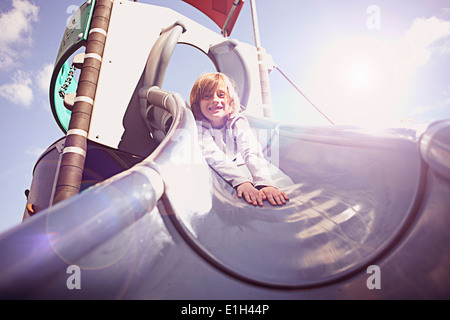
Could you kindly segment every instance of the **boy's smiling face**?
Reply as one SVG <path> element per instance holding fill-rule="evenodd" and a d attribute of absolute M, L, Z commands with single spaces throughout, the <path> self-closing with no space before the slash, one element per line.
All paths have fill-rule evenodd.
<path fill-rule="evenodd" d="M 205 118 L 211 122 L 212 126 L 218 128 L 224 126 L 227 119 L 227 116 L 230 111 L 229 101 L 228 95 L 226 91 L 226 87 L 219 87 L 207 94 L 206 94 L 201 98 L 200 103 L 200 109 Z"/>

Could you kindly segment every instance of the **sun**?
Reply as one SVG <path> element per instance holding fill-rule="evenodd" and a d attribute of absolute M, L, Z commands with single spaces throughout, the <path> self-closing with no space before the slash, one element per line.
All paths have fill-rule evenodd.
<path fill-rule="evenodd" d="M 354 125 L 362 127 L 383 127 L 390 126 L 398 116 L 400 103 L 405 94 L 404 84 L 406 80 L 398 70 L 388 42 L 368 37 L 353 37 L 342 39 L 328 48 L 323 55 L 317 57 L 311 88 L 312 95 L 318 106 L 337 124 Z"/>
<path fill-rule="evenodd" d="M 371 85 L 373 78 L 373 71 L 369 63 L 361 62 L 356 62 L 348 66 L 347 79 L 348 85 L 353 87 L 356 89 L 362 89 L 366 88 Z"/>

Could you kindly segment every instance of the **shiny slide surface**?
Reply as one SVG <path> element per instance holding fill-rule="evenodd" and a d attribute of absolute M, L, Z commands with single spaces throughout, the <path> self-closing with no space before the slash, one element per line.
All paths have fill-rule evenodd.
<path fill-rule="evenodd" d="M 448 123 L 438 124 L 425 134 L 426 141 L 416 138 L 415 133 L 401 129 L 370 135 L 357 130 L 337 127 L 309 128 L 280 124 L 269 120 L 250 117 L 251 124 L 263 142 L 266 154 L 281 169 L 273 172 L 280 180 L 280 186 L 290 197 L 289 204 L 276 208 L 265 202 L 263 207 L 253 207 L 237 197 L 236 192 L 205 164 L 199 149 L 193 116 L 179 95 L 169 94 L 163 106 L 173 115 L 172 127 L 156 150 L 142 163 L 32 217 L 20 226 L 0 235 L 0 297 L 10 299 L 313 299 L 449 298 L 449 265 L 449 181 L 443 168 L 437 174 L 433 162 L 448 134 Z M 378 266 L 381 271 L 381 289 L 368 287 L 368 266 Z M 73 266 L 80 272 L 72 274 Z M 72 287 L 77 280 L 80 287 Z"/>

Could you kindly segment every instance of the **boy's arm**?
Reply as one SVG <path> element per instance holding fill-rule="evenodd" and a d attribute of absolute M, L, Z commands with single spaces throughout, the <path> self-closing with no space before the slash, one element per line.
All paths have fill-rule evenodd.
<path fill-rule="evenodd" d="M 256 187 L 261 186 L 274 186 L 270 172 L 270 164 L 263 155 L 261 145 L 254 135 L 246 118 L 242 117 L 236 121 L 234 127 L 237 148 L 241 154 L 253 178 L 253 182 Z"/>
<path fill-rule="evenodd" d="M 243 174 L 241 169 L 239 169 L 235 162 L 218 147 L 214 141 L 212 136 L 208 130 L 202 130 L 202 128 L 199 128 L 200 146 L 202 150 L 203 155 L 207 163 L 226 181 L 233 187 L 237 187 L 245 182 L 250 182 L 248 177 Z"/>

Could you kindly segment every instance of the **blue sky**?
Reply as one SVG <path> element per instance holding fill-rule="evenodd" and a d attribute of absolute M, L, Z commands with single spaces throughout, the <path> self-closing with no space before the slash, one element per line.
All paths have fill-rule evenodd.
<path fill-rule="evenodd" d="M 446 0 L 369 0 L 324 0 L 282 1 L 256 0 L 262 45 L 272 57 L 277 66 L 287 74 L 317 106 L 338 124 L 368 127 L 379 127 L 415 124 L 450 117 L 450 2 Z M 45 149 L 63 135 L 53 118 L 49 105 L 48 87 L 54 61 L 68 19 L 84 1 L 70 0 L 0 0 L 0 93 L 1 135 L 0 198 L 2 205 L 0 212 L 0 232 L 20 223 L 26 201 L 23 191 L 30 187 L 34 164 Z M 276 117 L 306 125 L 327 124 L 275 69 L 270 76 Z M 217 26 L 200 12 L 179 0 L 143 0 L 138 2 L 167 6 L 219 33 Z M 230 37 L 243 42 L 254 44 L 249 0 L 247 0 Z M 179 92 L 187 99 L 190 85 Z M 202 69 L 204 61 L 190 64 Z M 184 51 L 176 52 L 173 59 L 179 59 Z"/>

